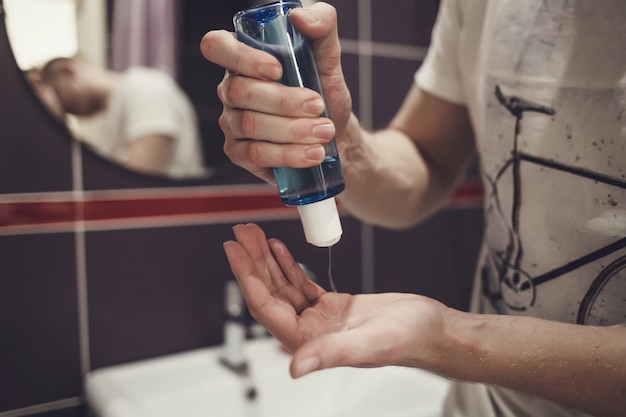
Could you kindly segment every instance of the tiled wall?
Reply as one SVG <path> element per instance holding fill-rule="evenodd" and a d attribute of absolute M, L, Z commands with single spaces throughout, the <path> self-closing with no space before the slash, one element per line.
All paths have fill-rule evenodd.
<path fill-rule="evenodd" d="M 430 40 L 430 34 L 438 8 L 439 0 L 405 0 L 390 2 L 375 0 L 338 0 L 330 1 L 338 9 L 339 29 L 344 56 L 343 60 L 347 80 L 353 95 L 355 109 L 363 124 L 373 129 L 383 129 L 397 110 L 413 81 L 413 76 L 425 56 Z M 482 229 L 482 212 L 477 192 L 469 191 L 473 198 L 461 204 L 452 204 L 446 209 L 412 230 L 393 231 L 362 225 L 362 245 L 368 249 L 363 254 L 363 290 L 368 291 L 394 291 L 415 292 L 434 297 L 456 308 L 467 309 L 472 276 Z M 467 185 L 472 189 L 479 190 L 477 169 L 475 165 L 469 169 Z"/>
<path fill-rule="evenodd" d="M 0 31 L 0 254 L 0 416 L 83 416 L 82 375 L 90 369 L 222 343 L 222 286 L 231 276 L 222 248 L 222 241 L 232 238 L 231 227 L 236 222 L 258 221 L 269 235 L 284 240 L 299 260 L 312 267 L 325 284 L 327 252 L 305 244 L 295 212 L 281 207 L 272 189 L 254 181 L 249 175 L 226 164 L 220 165 L 216 179 L 199 183 L 180 183 L 146 177 L 124 171 L 72 142 L 63 127 L 54 123 L 27 87 L 26 82 L 11 60 L 4 32 Z M 482 221 L 478 189 L 470 180 L 448 209 L 410 231 L 388 231 L 366 225 L 344 216 L 344 237 L 333 251 L 333 274 L 340 290 L 349 292 L 408 291 L 434 296 L 455 307 L 466 308 Z M 382 128 L 400 103 L 425 52 L 438 4 L 432 0 L 383 2 L 378 0 L 331 0 L 338 9 L 346 77 L 354 97 L 355 110 L 366 127 Z M 202 59 L 198 51 L 199 38 L 211 27 L 226 26 L 233 12 L 246 2 L 226 2 L 220 11 L 211 1 L 185 1 L 184 60 L 181 83 L 197 102 L 214 164 L 224 163 L 216 120 L 220 107 L 213 94 L 222 72 Z"/>

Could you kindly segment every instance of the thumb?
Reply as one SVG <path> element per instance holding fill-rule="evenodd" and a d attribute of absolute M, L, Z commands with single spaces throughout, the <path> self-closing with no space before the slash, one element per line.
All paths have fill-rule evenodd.
<path fill-rule="evenodd" d="M 336 9 L 332 6 L 323 2 L 317 2 L 309 7 L 295 8 L 290 11 L 290 19 L 295 28 L 307 38 L 313 40 L 317 40 L 325 38 L 337 32 L 337 16 Z"/>
<path fill-rule="evenodd" d="M 343 366 L 366 367 L 373 367 L 385 365 L 375 362 L 374 358 L 379 356 L 375 344 L 370 336 L 359 331 L 348 331 L 328 334 L 307 342 L 294 352 L 290 367 L 290 373 L 293 378 L 298 378 L 312 372 L 323 369 Z"/>
<path fill-rule="evenodd" d="M 341 49 L 338 34 L 336 9 L 327 3 L 319 2 L 310 7 L 294 9 L 290 12 L 290 18 L 293 25 L 304 37 L 313 41 L 318 69 L 321 76 L 331 73 L 340 67 Z"/>

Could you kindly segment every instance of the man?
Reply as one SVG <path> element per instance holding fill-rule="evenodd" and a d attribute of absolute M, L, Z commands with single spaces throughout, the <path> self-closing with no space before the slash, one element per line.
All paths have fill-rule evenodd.
<path fill-rule="evenodd" d="M 361 220 L 388 227 L 410 227 L 441 207 L 461 176 L 473 152 L 479 151 L 486 186 L 485 233 L 470 314 L 452 310 L 433 300 L 410 294 L 349 295 L 328 293 L 307 280 L 282 242 L 267 240 L 258 225 L 235 226 L 236 240 L 223 245 L 253 315 L 294 352 L 291 371 L 294 378 L 325 367 L 402 365 L 423 368 L 454 379 L 444 410 L 445 416 L 626 416 L 626 284 L 626 215 L 621 205 L 626 204 L 624 167 L 626 131 L 624 124 L 626 55 L 620 41 L 626 37 L 625 6 L 621 1 L 524 2 L 443 0 L 428 56 L 403 104 L 387 129 L 373 133 L 364 131 L 351 111 L 351 99 L 342 76 L 335 10 L 323 2 L 291 14 L 292 23 L 313 42 L 331 120 L 319 118 L 324 103 L 315 92 L 277 85 L 282 70 L 273 57 L 242 45 L 229 33 L 214 30 L 203 37 L 201 48 L 206 58 L 228 69 L 218 93 L 225 106 L 220 122 L 225 134 L 225 149 L 231 160 L 273 184 L 272 166 L 308 167 L 323 159 L 322 143 L 336 137 L 347 185 L 341 204 Z"/>
<path fill-rule="evenodd" d="M 152 174 L 165 175 L 178 178 L 202 176 L 206 173 L 202 160 L 201 147 L 195 111 L 190 101 L 174 80 L 164 73 L 154 69 L 134 67 L 122 73 L 107 70 L 76 58 L 56 58 L 47 63 L 43 69 L 44 77 L 54 88 L 66 112 L 78 116 L 102 115 L 101 128 L 95 132 L 96 137 L 90 141 L 100 153 L 130 168 Z"/>

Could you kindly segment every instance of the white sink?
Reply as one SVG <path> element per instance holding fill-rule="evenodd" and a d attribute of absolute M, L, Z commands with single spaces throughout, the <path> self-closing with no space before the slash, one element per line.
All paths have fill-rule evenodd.
<path fill-rule="evenodd" d="M 244 350 L 250 366 L 250 377 L 241 377 L 219 363 L 221 348 L 208 348 L 96 370 L 90 373 L 86 380 L 86 396 L 91 409 L 98 417 L 169 417 L 344 417 L 348 416 L 369 417 L 434 417 L 438 415 L 449 382 L 438 376 L 420 370 L 398 367 L 389 367 L 372 369 L 340 368 L 319 371 L 296 380 L 290 377 L 288 371 L 290 356 L 282 351 L 275 339 L 267 338 L 247 342 Z"/>

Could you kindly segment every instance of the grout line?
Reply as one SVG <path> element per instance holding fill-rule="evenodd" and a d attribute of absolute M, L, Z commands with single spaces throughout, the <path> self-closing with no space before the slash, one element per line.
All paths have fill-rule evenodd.
<path fill-rule="evenodd" d="M 359 115 L 362 125 L 365 129 L 371 130 L 373 125 L 373 77 L 372 62 L 373 50 L 371 41 L 372 35 L 372 30 L 371 25 L 372 21 L 371 8 L 372 10 L 371 0 L 359 1 L 358 13 L 359 41 L 357 45 L 357 49 L 359 54 Z M 374 239 L 373 226 L 361 222 L 361 290 L 365 293 L 372 293 L 375 289 L 375 280 Z"/>
<path fill-rule="evenodd" d="M 73 188 L 74 200 L 76 204 L 75 221 L 74 225 L 75 243 L 76 281 L 79 342 L 80 362 L 81 373 L 84 377 L 91 369 L 90 359 L 89 330 L 88 300 L 87 283 L 86 249 L 85 234 L 83 176 L 82 163 L 82 152 L 81 147 L 78 141 L 74 141 L 72 149 L 72 166 Z"/>
<path fill-rule="evenodd" d="M 79 141 L 72 141 L 71 155 L 72 161 L 72 184 L 73 194 L 76 196 L 81 197 L 84 189 L 83 183 L 82 168 L 82 153 L 81 146 Z"/>
<path fill-rule="evenodd" d="M 183 186 L 173 183 L 171 187 L 140 188 L 118 189 L 88 190 L 83 190 L 74 185 L 74 190 L 81 190 L 80 194 L 86 199 L 129 198 L 135 199 L 150 198 L 155 196 L 160 197 L 164 195 L 175 197 L 181 195 L 184 197 L 197 196 L 231 195 L 262 194 L 266 194 L 277 195 L 275 188 L 265 183 L 251 184 L 213 185 Z M 61 200 L 74 199 L 77 195 L 77 191 L 56 191 L 52 192 L 44 192 L 24 193 L 4 194 L 0 195 L 0 203 L 17 201 L 21 202 L 34 201 L 57 201 Z M 78 187 L 81 187 L 80 181 L 77 180 Z"/>
<path fill-rule="evenodd" d="M 359 64 L 359 116 L 362 125 L 366 130 L 371 130 L 373 125 L 373 90 L 372 86 L 373 78 L 371 46 L 371 39 L 372 35 L 371 24 L 371 0 L 364 0 L 359 2 L 358 11 L 359 43 L 358 41 Z"/>
<path fill-rule="evenodd" d="M 81 374 L 84 376 L 91 370 L 90 358 L 88 308 L 87 282 L 86 249 L 84 223 L 81 221 L 76 224 L 75 238 L 76 250 L 77 296 L 78 300 L 78 315 L 79 337 L 80 359 Z"/>
<path fill-rule="evenodd" d="M 415 60 L 423 61 L 429 48 L 425 47 L 378 42 L 374 42 L 367 40 L 356 40 L 340 38 L 342 53 L 359 54 L 373 57 L 392 58 L 396 59 Z"/>
<path fill-rule="evenodd" d="M 17 409 L 1 412 L 0 413 L 0 417 L 22 417 L 34 414 L 58 410 L 83 405 L 84 401 L 82 397 L 74 397 L 70 398 L 41 404 L 40 404 Z"/>
<path fill-rule="evenodd" d="M 161 228 L 202 225 L 237 223 L 255 221 L 270 221 L 298 219 L 297 211 L 292 212 L 288 207 L 264 210 L 242 210 L 234 212 L 227 211 L 215 212 L 208 214 L 200 213 L 154 216 L 141 218 L 137 217 L 114 219 L 103 219 L 84 222 L 80 232 L 123 230 L 131 230 L 149 228 Z M 0 236 L 52 234 L 77 232 L 79 227 L 73 222 L 65 222 L 46 225 L 4 227 L 0 227 Z"/>

